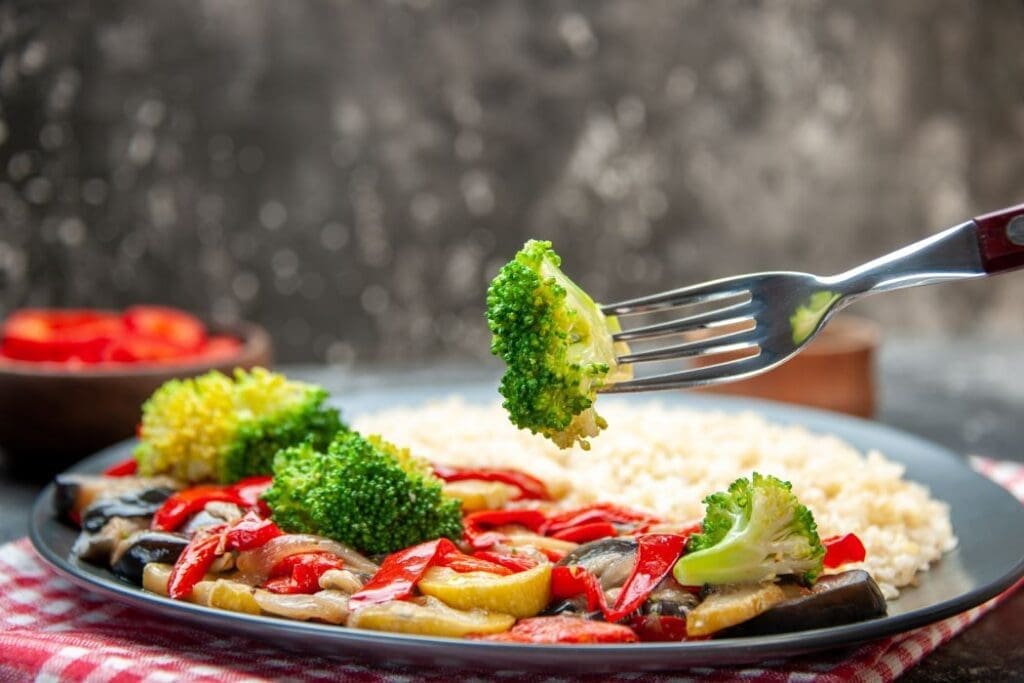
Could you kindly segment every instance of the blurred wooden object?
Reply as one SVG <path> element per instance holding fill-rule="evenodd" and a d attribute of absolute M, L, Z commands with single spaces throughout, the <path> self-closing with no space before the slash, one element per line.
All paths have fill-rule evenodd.
<path fill-rule="evenodd" d="M 808 347 L 788 362 L 766 373 L 748 379 L 707 388 L 700 391 L 748 396 L 805 405 L 865 417 L 873 417 L 875 410 L 874 355 L 880 339 L 880 330 L 874 322 L 857 316 L 840 315 L 830 322 Z M 716 362 L 721 362 L 726 356 L 716 356 Z"/>
<path fill-rule="evenodd" d="M 55 473 L 72 462 L 113 443 L 132 436 L 140 419 L 142 403 L 163 383 L 174 378 L 197 376 L 212 369 L 229 372 L 238 367 L 268 366 L 272 359 L 272 342 L 266 330 L 256 325 L 241 323 L 232 328 L 216 331 L 236 335 L 244 343 L 234 357 L 186 363 L 157 365 L 131 364 L 70 369 L 44 364 L 8 362 L 0 365 L 0 446 L 8 462 L 20 469 L 39 469 Z"/>

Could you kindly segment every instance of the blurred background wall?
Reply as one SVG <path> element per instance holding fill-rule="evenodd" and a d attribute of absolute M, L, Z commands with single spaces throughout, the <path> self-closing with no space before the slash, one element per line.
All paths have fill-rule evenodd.
<path fill-rule="evenodd" d="M 219 322 L 247 317 L 271 328 L 282 360 L 346 362 L 487 355 L 488 337 L 482 318 L 484 288 L 494 272 L 529 236 L 553 239 L 567 270 L 599 299 L 610 300 L 753 269 L 797 269 L 833 273 L 983 211 L 1024 200 L 1024 2 L 907 0 L 735 2 L 568 2 L 129 0 L 94 2 L 38 0 L 0 3 L 0 314 L 22 306 L 111 306 L 152 301 L 186 307 Z M 894 334 L 1024 334 L 1019 280 L 928 288 L 878 299 L 860 307 Z"/>

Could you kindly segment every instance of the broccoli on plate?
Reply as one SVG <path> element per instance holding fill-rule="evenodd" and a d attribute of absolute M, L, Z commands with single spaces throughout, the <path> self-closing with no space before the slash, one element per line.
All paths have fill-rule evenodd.
<path fill-rule="evenodd" d="M 324 452 L 307 443 L 282 450 L 273 459 L 274 484 L 263 494 L 275 522 L 285 531 L 322 535 L 350 545 L 366 554 L 387 553 L 439 537 L 462 538 L 462 521 L 460 501 L 442 494 L 442 482 L 433 475 L 428 463 L 376 436 L 364 437 L 354 431 L 341 434 Z"/>
<path fill-rule="evenodd" d="M 732 483 L 727 491 L 715 493 L 705 498 L 706 514 L 703 520 L 701 533 L 691 536 L 685 553 L 675 564 L 673 572 L 677 581 L 683 585 L 754 583 L 792 574 L 808 584 L 822 571 L 824 551 L 812 513 L 792 494 L 790 483 L 754 472 L 751 479 L 741 478 Z"/>
<path fill-rule="evenodd" d="M 561 260 L 548 241 L 530 240 L 494 278 L 487 292 L 487 320 L 493 336 L 491 352 L 505 360 L 507 367 L 499 388 L 511 420 L 516 426 L 544 435 L 564 449 L 578 443 L 585 449 L 589 447 L 588 438 L 596 436 L 608 424 L 593 408 L 598 388 L 632 377 L 629 366 L 618 366 L 616 356 L 627 351 L 624 344 L 614 342 L 612 335 L 620 329 L 616 318 L 604 315 L 597 304 L 560 270 Z"/>
<path fill-rule="evenodd" d="M 326 405 L 327 392 L 318 386 L 290 380 L 282 375 L 258 368 L 248 372 L 237 369 L 231 378 L 215 370 L 191 379 L 171 380 L 160 387 L 144 404 L 139 443 L 135 453 L 141 475 L 168 474 L 190 482 L 218 480 L 227 484 L 249 476 L 270 474 L 273 456 L 279 449 L 311 439 L 314 447 L 325 448 L 338 432 L 346 429 L 337 410 Z"/>

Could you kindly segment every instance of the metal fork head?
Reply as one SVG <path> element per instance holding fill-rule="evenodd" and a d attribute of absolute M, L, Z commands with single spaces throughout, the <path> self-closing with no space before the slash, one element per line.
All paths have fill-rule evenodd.
<path fill-rule="evenodd" d="M 639 342 L 676 336 L 677 341 L 653 349 L 631 352 L 620 357 L 618 362 L 635 365 L 648 362 L 700 357 L 701 365 L 667 373 L 633 379 L 601 388 L 605 394 L 704 386 L 742 379 L 765 371 L 787 360 L 816 335 L 826 321 L 841 305 L 844 293 L 836 290 L 837 281 L 799 272 L 766 272 L 723 279 L 604 306 L 603 312 L 620 318 L 678 309 L 690 309 L 691 313 L 672 320 L 635 327 L 626 327 L 614 336 L 616 341 Z M 692 306 L 714 304 L 711 310 L 692 314 Z M 705 365 L 704 360 L 714 361 L 717 355 L 722 362 Z"/>

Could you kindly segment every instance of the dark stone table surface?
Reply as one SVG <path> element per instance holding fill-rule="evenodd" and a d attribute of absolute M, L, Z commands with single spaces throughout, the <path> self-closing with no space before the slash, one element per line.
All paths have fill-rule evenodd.
<path fill-rule="evenodd" d="M 888 341 L 881 351 L 878 364 L 879 390 L 879 421 L 916 433 L 965 454 L 976 453 L 1024 463 L 1024 383 L 1013 381 L 1024 368 L 1024 343 L 905 339 Z M 1020 644 L 1024 628 L 1024 590 L 1020 592 L 910 671 L 902 681 L 997 681 L 1024 680 L 1024 647 Z M 412 368 L 383 367 L 360 371 L 314 366 L 287 366 L 282 369 L 296 378 L 314 379 L 333 391 L 367 385 L 426 383 L 438 378 L 470 381 L 495 377 L 495 368 L 444 363 Z M 0 543 L 26 535 L 29 505 L 43 483 L 37 478 L 20 473 L 14 463 L 3 461 L 0 471 Z"/>

